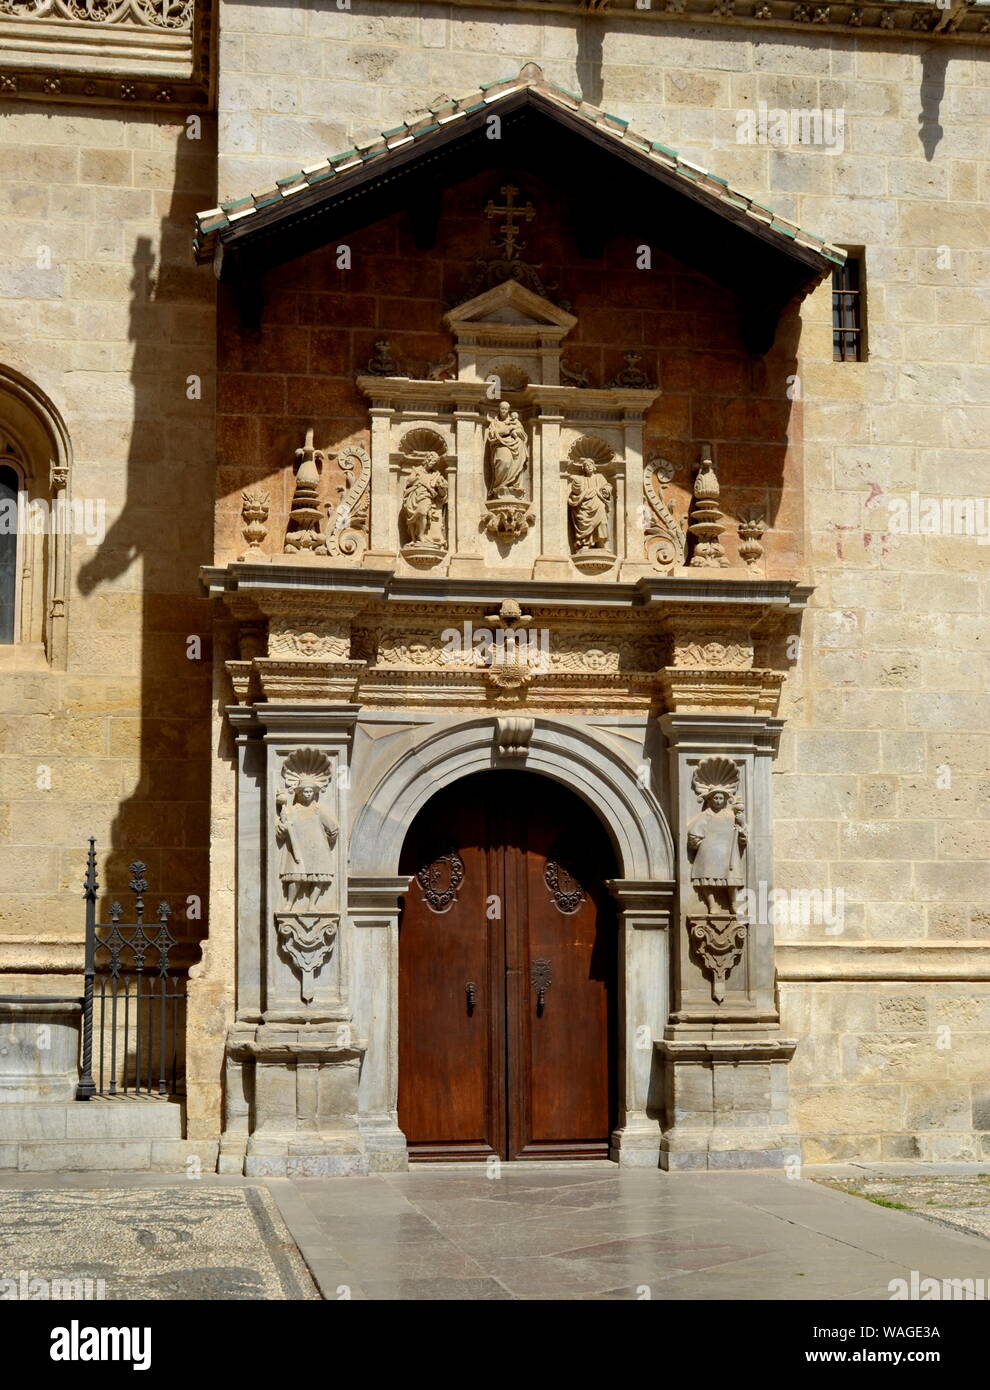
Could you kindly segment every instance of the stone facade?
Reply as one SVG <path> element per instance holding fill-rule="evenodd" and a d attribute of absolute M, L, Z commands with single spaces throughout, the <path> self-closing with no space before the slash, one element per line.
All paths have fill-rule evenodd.
<path fill-rule="evenodd" d="M 109 533 L 102 547 L 71 546 L 65 670 L 35 665 L 2 672 L 9 747 L 2 914 L 5 990 L 52 993 L 78 970 L 83 823 L 121 861 L 140 849 L 165 893 L 205 896 L 210 833 L 209 938 L 193 982 L 187 1134 L 211 1142 L 226 1128 L 229 1166 L 245 1162 L 219 1078 L 250 1055 L 257 1038 L 230 1039 L 245 890 L 236 863 L 234 763 L 289 727 L 266 726 L 263 703 L 317 712 L 328 690 L 375 722 L 410 714 L 425 743 L 484 719 L 489 751 L 497 719 L 539 712 L 537 731 L 568 710 L 580 721 L 607 691 L 609 718 L 634 721 L 633 768 L 651 728 L 658 836 L 678 843 L 677 872 L 623 868 L 626 880 L 685 881 L 687 798 L 696 715 L 716 720 L 718 747 L 759 780 L 764 862 L 747 887 L 789 896 L 750 938 L 747 989 L 763 1003 L 762 1033 L 726 1058 L 741 1081 L 726 1101 L 714 1037 L 663 1037 L 678 987 L 678 940 L 644 931 L 643 969 L 671 972 L 647 1019 L 684 1133 L 706 1132 L 710 1166 L 802 1150 L 808 1159 L 978 1158 L 990 1153 L 990 1111 L 982 1058 L 989 1039 L 986 780 L 990 773 L 984 548 L 940 504 L 986 504 L 980 481 L 990 414 L 988 44 L 974 12 L 956 34 L 911 31 L 916 6 L 893 4 L 890 34 L 793 21 L 669 16 L 366 1 L 349 9 L 220 3 L 216 152 L 208 117 L 196 144 L 179 114 L 18 104 L 4 121 L 8 311 L 0 362 L 41 387 L 71 439 L 74 496 L 106 496 Z M 367 562 L 370 591 L 335 630 L 314 632 L 324 601 L 315 599 L 302 626 L 259 600 L 257 570 L 281 567 L 307 429 L 341 498 L 349 447 L 374 458 L 375 411 L 396 408 L 369 388 L 380 341 L 413 379 L 450 380 L 446 311 L 492 234 L 483 206 L 500 184 L 493 172 L 465 179 L 448 195 L 434 255 L 416 254 L 406 220 L 390 216 L 351 235 L 352 269 L 340 270 L 331 245 L 268 271 L 258 333 L 248 332 L 232 290 L 222 285 L 216 327 L 211 279 L 187 254 L 193 212 L 264 188 L 441 102 L 519 72 L 527 64 L 806 229 L 865 254 L 868 360 L 833 362 L 828 280 L 785 316 L 772 351 L 755 359 L 741 342 L 730 295 L 655 247 L 650 271 L 636 269 L 637 231 L 610 236 L 598 266 L 579 255 L 569 228 L 602 195 L 593 187 L 559 190 L 549 169 L 526 184 L 538 216 L 523 232 L 574 318 L 563 359 L 602 389 L 634 349 L 659 394 L 645 409 L 640 463 L 663 459 L 662 496 L 683 523 L 705 444 L 717 462 L 728 585 L 806 585 L 787 620 L 763 606 L 725 627 L 726 606 L 663 627 L 665 681 L 578 684 L 568 703 L 535 687 L 509 714 L 476 674 L 443 683 L 417 669 L 444 624 L 485 620 L 486 603 L 395 609 Z M 351 1021 L 364 1047 L 373 971 L 387 968 L 398 896 L 397 864 L 361 860 L 351 839 L 351 887 L 337 910 L 353 935 Z M 400 1154 L 384 1062 L 362 1053 L 363 1137 L 293 1156 L 314 1171 L 358 1151 L 386 1167 Z M 842 136 L 828 149 L 760 138 L 759 112 L 842 112 Z M 243 711 L 208 728 L 206 664 L 187 661 L 186 638 L 210 630 L 195 571 L 211 559 L 216 606 L 214 704 Z M 608 650 L 599 625 L 613 571 L 576 625 L 550 618 L 559 654 Z M 494 560 L 462 546 L 462 578 L 536 580 L 538 550 Z M 357 775 L 340 821 L 356 827 L 375 786 L 361 768 L 374 740 L 360 725 L 348 737 Z M 631 1076 L 628 1153 L 659 1148 L 659 1119 Z M 445 503 L 448 547 L 439 577 L 457 580 L 456 491 Z M 738 523 L 753 515 L 766 524 L 748 567 Z M 337 1051 L 342 1076 L 358 1062 L 333 1035 L 313 1066 Z M 412 582 L 423 567 L 399 557 L 375 564 Z M 34 790 L 41 753 L 51 758 L 55 791 Z M 213 553 L 208 538 L 215 425 L 217 488 Z M 562 551 L 551 556 L 569 582 L 588 584 Z M 672 912 L 670 936 L 689 929 L 667 898 L 650 913 Z M 772 698 L 745 673 L 774 671 Z M 939 525 L 921 525 L 927 498 L 939 502 Z M 220 368 L 215 414 L 211 382 L 214 332 Z M 216 750 L 207 833 L 208 744 Z M 38 244 L 52 246 L 51 269 L 37 268 Z M 301 745 L 326 746 L 312 720 Z"/>

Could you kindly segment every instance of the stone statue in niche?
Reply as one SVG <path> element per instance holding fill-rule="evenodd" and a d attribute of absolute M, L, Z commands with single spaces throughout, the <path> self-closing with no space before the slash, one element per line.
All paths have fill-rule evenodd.
<path fill-rule="evenodd" d="M 440 466 L 440 455 L 430 450 L 408 475 L 404 487 L 401 509 L 410 547 L 424 548 L 442 553 L 447 549 L 445 512 L 448 496 L 448 484 Z"/>
<path fill-rule="evenodd" d="M 612 483 L 602 470 L 616 461 L 613 449 L 603 440 L 594 436 L 584 436 L 573 443 L 568 455 L 571 467 L 578 471 L 571 474 L 567 500 L 570 528 L 570 548 L 573 562 L 582 571 L 590 573 L 603 572 L 615 564 L 616 556 L 610 548 L 612 514 L 615 494 Z"/>
<path fill-rule="evenodd" d="M 709 916 L 719 911 L 735 914 L 736 891 L 744 886 L 743 855 L 748 840 L 743 807 L 736 797 L 739 780 L 739 767 L 727 757 L 712 757 L 699 762 L 692 779 L 692 787 L 702 804 L 702 810 L 687 825 L 688 854 L 691 859 L 691 881 Z"/>
<path fill-rule="evenodd" d="M 513 410 L 507 401 L 501 400 L 495 413 L 489 415 L 485 436 L 489 483 L 486 505 L 481 524 L 488 534 L 498 540 L 509 542 L 525 535 L 536 519 L 528 501 L 526 475 L 529 458 L 528 436 L 517 411 Z"/>
<path fill-rule="evenodd" d="M 312 749 L 293 752 L 286 759 L 281 772 L 285 790 L 277 793 L 275 835 L 280 852 L 279 875 L 286 903 L 291 908 L 304 911 L 312 910 L 334 880 L 334 850 L 339 831 L 335 819 L 320 803 L 319 798 L 331 780 L 331 765 L 325 754 Z"/>
<path fill-rule="evenodd" d="M 580 459 L 582 473 L 572 478 L 568 500 L 575 548 L 576 552 L 608 549 L 610 536 L 610 516 L 613 493 L 612 484 L 598 471 L 594 458 Z"/>
<path fill-rule="evenodd" d="M 523 479 L 529 456 L 527 435 L 516 411 L 512 410 L 508 402 L 502 399 L 495 414 L 489 415 L 485 439 L 490 451 L 490 478 L 489 501 L 523 498 L 525 494 Z"/>

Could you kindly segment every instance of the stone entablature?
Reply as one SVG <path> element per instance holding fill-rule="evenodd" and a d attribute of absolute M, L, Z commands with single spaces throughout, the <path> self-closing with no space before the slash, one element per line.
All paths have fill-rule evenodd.
<path fill-rule="evenodd" d="M 789 663 L 784 650 L 809 594 L 805 587 L 784 581 L 652 579 L 603 587 L 593 581 L 494 583 L 489 579 L 432 582 L 363 570 L 239 564 L 203 572 L 212 590 L 239 623 L 240 656 L 226 665 L 238 701 L 346 699 L 371 709 L 403 706 L 475 709 L 510 704 L 536 708 L 711 711 L 774 714 Z"/>

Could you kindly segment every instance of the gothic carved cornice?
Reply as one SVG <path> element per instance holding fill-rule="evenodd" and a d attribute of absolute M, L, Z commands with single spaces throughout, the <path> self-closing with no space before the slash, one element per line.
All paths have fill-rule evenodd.
<path fill-rule="evenodd" d="M 212 105 L 214 9 L 213 0 L 0 0 L 0 99 L 202 110 Z"/>
<path fill-rule="evenodd" d="M 937 39 L 950 38 L 979 43 L 990 43 L 990 7 L 974 0 L 950 0 L 946 8 L 910 0 L 891 0 L 887 3 L 816 3 L 812 0 L 645 0 L 554 0 L 474 0 L 478 6 L 484 9 L 598 15 L 609 19 L 713 25 L 732 28 L 803 30 L 914 39 L 920 35 Z"/>

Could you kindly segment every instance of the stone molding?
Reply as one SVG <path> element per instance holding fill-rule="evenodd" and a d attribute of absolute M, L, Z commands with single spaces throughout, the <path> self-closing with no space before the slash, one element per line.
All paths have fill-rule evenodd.
<path fill-rule="evenodd" d="M 990 940 L 964 940 L 954 941 L 887 940 L 846 942 L 828 941 L 778 942 L 776 948 L 777 974 L 780 982 L 797 983 L 844 981 L 953 981 L 970 982 L 990 979 Z"/>

